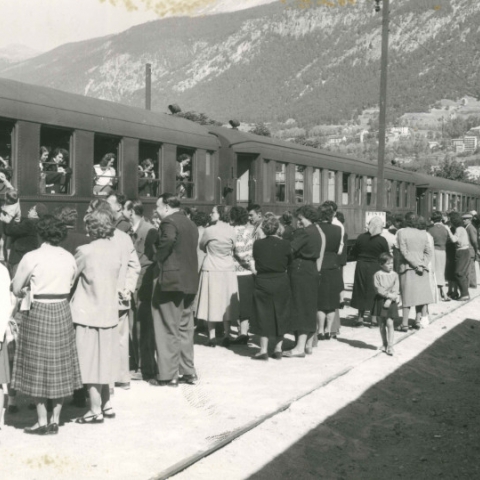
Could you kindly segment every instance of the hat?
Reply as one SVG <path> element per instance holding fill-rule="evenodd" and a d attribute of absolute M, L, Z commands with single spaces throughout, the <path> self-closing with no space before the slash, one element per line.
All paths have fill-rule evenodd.
<path fill-rule="evenodd" d="M 473 210 L 469 212 L 472 216 L 473 216 L 477 215 L 477 211 Z"/>
<path fill-rule="evenodd" d="M 38 203 L 35 205 L 35 209 L 38 216 L 38 218 L 42 218 L 46 215 L 48 214 L 48 209 L 45 204 L 42 203 Z"/>
<path fill-rule="evenodd" d="M 472 215 L 471 213 L 467 213 L 462 215 L 462 219 L 472 219 Z"/>

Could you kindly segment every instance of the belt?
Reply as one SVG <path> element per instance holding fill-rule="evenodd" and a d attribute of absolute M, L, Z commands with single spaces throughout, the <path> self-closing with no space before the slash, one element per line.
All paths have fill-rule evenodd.
<path fill-rule="evenodd" d="M 68 299 L 70 296 L 70 294 L 34 294 L 33 298 L 37 300 L 45 300 L 64 299 Z"/>

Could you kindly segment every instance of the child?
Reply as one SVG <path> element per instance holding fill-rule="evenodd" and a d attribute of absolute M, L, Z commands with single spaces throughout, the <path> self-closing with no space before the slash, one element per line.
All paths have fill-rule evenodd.
<path fill-rule="evenodd" d="M 381 268 L 374 276 L 374 285 L 376 294 L 372 311 L 372 315 L 377 316 L 379 323 L 380 331 L 385 351 L 388 355 L 393 355 L 394 319 L 398 317 L 399 287 L 399 278 L 397 273 L 393 271 L 393 256 L 388 253 L 384 253 L 379 256 L 379 261 Z"/>
<path fill-rule="evenodd" d="M 11 222 L 20 222 L 21 218 L 21 212 L 20 203 L 18 197 L 18 192 L 14 189 L 8 189 L 5 193 L 5 204 L 0 209 L 0 258 L 6 261 L 9 253 L 11 240 L 4 233 L 4 224 L 7 224 Z"/>

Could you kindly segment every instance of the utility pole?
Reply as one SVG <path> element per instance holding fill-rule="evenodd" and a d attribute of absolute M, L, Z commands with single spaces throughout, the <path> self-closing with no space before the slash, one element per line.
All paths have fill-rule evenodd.
<path fill-rule="evenodd" d="M 376 4 L 375 11 L 382 11 L 382 39 L 381 62 L 380 93 L 380 97 L 379 106 L 380 110 L 379 115 L 379 137 L 378 160 L 377 185 L 377 211 L 384 211 L 384 205 L 385 190 L 384 173 L 385 154 L 386 134 L 386 116 L 387 94 L 387 80 L 388 58 L 389 13 L 389 0 L 375 0 Z M 382 7 L 379 6 L 382 1 Z"/>

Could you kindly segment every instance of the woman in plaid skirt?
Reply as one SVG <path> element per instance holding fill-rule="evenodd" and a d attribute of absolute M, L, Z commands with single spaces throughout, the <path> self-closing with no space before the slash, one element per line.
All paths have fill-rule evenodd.
<path fill-rule="evenodd" d="M 68 299 L 76 274 L 76 263 L 74 257 L 58 245 L 66 237 L 67 231 L 65 224 L 51 216 L 46 215 L 37 223 L 37 232 L 42 242 L 40 248 L 26 254 L 22 259 L 12 283 L 14 295 L 23 299 L 21 308 L 22 317 L 13 369 L 12 387 L 28 395 L 32 396 L 36 405 L 38 420 L 34 426 L 25 428 L 25 433 L 42 435 L 58 433 L 63 398 L 72 394 L 74 390 L 82 387 L 73 323 Z M 49 423 L 47 417 L 46 399 L 53 399 L 53 413 Z"/>

